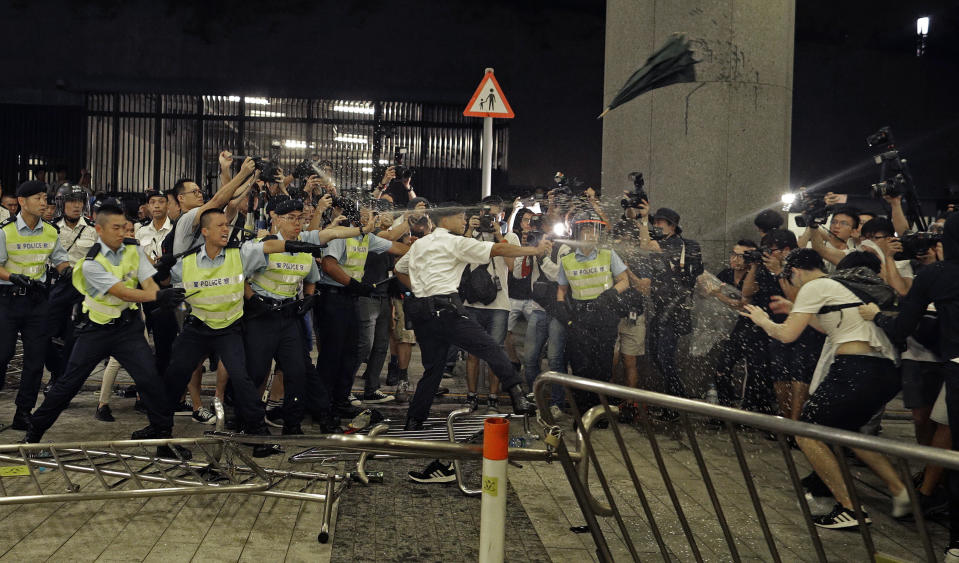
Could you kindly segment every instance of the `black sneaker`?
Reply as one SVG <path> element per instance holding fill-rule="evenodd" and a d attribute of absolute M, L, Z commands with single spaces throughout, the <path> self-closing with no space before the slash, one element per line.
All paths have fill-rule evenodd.
<path fill-rule="evenodd" d="M 498 401 L 498 397 L 489 396 L 487 400 L 487 405 L 489 410 L 498 411 L 499 404 Z"/>
<path fill-rule="evenodd" d="M 478 396 L 474 394 L 468 394 L 466 398 L 465 404 L 469 407 L 471 411 L 476 411 L 478 408 Z"/>
<path fill-rule="evenodd" d="M 447 483 L 454 482 L 456 478 L 454 467 L 452 463 L 448 465 L 442 463 L 438 460 L 433 460 L 422 472 L 412 471 L 408 472 L 409 477 L 412 481 L 420 483 Z"/>
<path fill-rule="evenodd" d="M 97 408 L 95 415 L 95 419 L 100 421 L 107 422 L 115 422 L 116 419 L 113 417 L 109 404 Z"/>
<path fill-rule="evenodd" d="M 17 407 L 10 428 L 14 430 L 28 430 L 30 426 L 30 410 Z"/>
<path fill-rule="evenodd" d="M 174 416 L 192 416 L 194 412 L 192 404 L 185 401 L 178 404 L 174 409 Z"/>
<path fill-rule="evenodd" d="M 395 397 L 392 395 L 388 395 L 378 390 L 368 393 L 364 393 L 361 400 L 365 403 L 382 403 L 394 401 Z"/>
<path fill-rule="evenodd" d="M 919 503 L 924 516 L 929 517 L 937 517 L 945 515 L 948 511 L 949 503 L 948 495 L 940 494 L 938 489 L 931 495 L 926 495 L 918 491 L 919 499 Z"/>
<path fill-rule="evenodd" d="M 856 518 L 855 512 L 844 507 L 837 503 L 830 513 L 817 517 L 813 518 L 813 523 L 818 527 L 830 529 L 847 529 L 859 527 L 859 522 Z M 864 523 L 868 525 L 872 523 L 871 519 L 865 511 L 863 511 Z"/>

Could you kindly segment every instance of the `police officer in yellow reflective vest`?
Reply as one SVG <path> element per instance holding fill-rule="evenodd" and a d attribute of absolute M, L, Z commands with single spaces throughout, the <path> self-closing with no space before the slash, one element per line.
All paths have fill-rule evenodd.
<path fill-rule="evenodd" d="M 370 296 L 375 282 L 363 281 L 367 253 L 388 253 L 400 256 L 410 249 L 407 245 L 391 241 L 369 233 L 375 226 L 370 209 L 365 208 L 359 213 L 346 213 L 354 226 L 362 225 L 362 236 L 331 241 L 324 252 L 321 263 L 323 274 L 319 283 L 318 336 L 320 349 L 317 364 L 320 380 L 327 385 L 335 416 L 351 416 L 355 410 L 349 402 L 354 375 L 359 365 L 357 341 L 359 337 L 358 296 Z M 312 236 L 312 231 L 304 235 L 304 240 L 314 242 L 307 235 Z"/>
<path fill-rule="evenodd" d="M 151 423 L 162 428 L 162 414 L 166 398 L 164 385 L 156 371 L 152 352 L 144 336 L 144 329 L 138 303 L 148 303 L 152 306 L 174 307 L 183 301 L 183 290 L 171 288 L 161 289 L 153 278 L 157 271 L 146 257 L 135 239 L 124 239 L 126 219 L 121 208 L 105 204 L 99 211 L 95 227 L 99 237 L 84 259 L 77 263 L 72 274 L 74 287 L 83 295 L 82 318 L 77 328 L 77 339 L 63 375 L 55 381 L 45 395 L 43 403 L 33 414 L 25 442 L 37 443 L 76 395 L 96 365 L 109 356 L 115 357 L 134 380 Z M 157 437 L 170 437 L 170 431 L 168 427 Z M 169 458 L 173 452 L 161 450 L 159 454 Z"/>
<path fill-rule="evenodd" d="M 558 279 L 557 302 L 552 315 L 567 327 L 566 351 L 573 375 L 608 382 L 612 371 L 613 352 L 617 336 L 622 304 L 618 296 L 629 288 L 627 267 L 614 250 L 599 247 L 608 225 L 593 211 L 586 211 L 575 217 L 572 227 L 575 251 L 567 254 L 561 259 Z M 577 393 L 576 400 L 580 408 L 591 406 L 597 402 L 595 397 Z"/>
<path fill-rule="evenodd" d="M 67 253 L 59 243 L 57 228 L 40 219 L 47 205 L 45 183 L 37 181 L 28 181 L 18 186 L 17 195 L 20 211 L 16 217 L 12 217 L 0 224 L 0 389 L 5 381 L 7 367 L 14 354 L 18 333 L 23 343 L 23 362 L 20 387 L 16 399 L 16 411 L 11 428 L 18 430 L 27 430 L 31 410 L 35 407 L 41 383 L 46 347 L 45 327 L 48 308 L 46 281 L 47 263 L 52 264 L 60 273 L 70 275 L 67 270 L 70 266 Z"/>
<path fill-rule="evenodd" d="M 267 264 L 266 255 L 281 252 L 320 252 L 320 246 L 294 241 L 273 240 L 261 242 L 249 241 L 240 246 L 228 245 L 231 229 L 225 214 L 216 208 L 202 213 L 200 224 L 204 242 L 200 247 L 186 254 L 173 266 L 171 274 L 174 285 L 182 284 L 191 311 L 174 343 L 174 355 L 164 376 L 166 387 L 166 407 L 161 421 L 134 432 L 132 439 L 155 438 L 173 426 L 173 409 L 179 401 L 194 370 L 202 358 L 215 351 L 224 364 L 232 382 L 239 427 L 250 435 L 270 435 L 264 420 L 264 407 L 259 398 L 257 389 L 247 371 L 243 342 L 241 318 L 244 312 L 244 296 L 245 280 Z M 261 456 L 273 454 L 276 448 L 268 444 L 254 446 L 254 455 Z"/>
<path fill-rule="evenodd" d="M 304 301 L 297 299 L 302 288 L 306 301 L 311 301 L 315 283 L 320 277 L 316 261 L 312 255 L 303 253 L 273 253 L 268 256 L 268 261 L 254 272 L 246 290 L 247 297 L 244 315 L 244 337 L 248 371 L 257 389 L 270 373 L 272 361 L 276 359 L 278 368 L 282 369 L 284 393 L 282 434 L 287 435 L 303 434 L 301 424 L 305 409 L 305 347 L 301 313 L 304 309 Z M 298 240 L 301 228 L 303 204 L 298 200 L 287 199 L 274 207 L 277 234 L 268 236 L 264 240 Z"/>

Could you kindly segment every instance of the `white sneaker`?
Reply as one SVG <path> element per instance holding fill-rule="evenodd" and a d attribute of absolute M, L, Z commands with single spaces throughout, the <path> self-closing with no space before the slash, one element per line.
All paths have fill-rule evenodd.
<path fill-rule="evenodd" d="M 951 547 L 946 550 L 944 554 L 943 563 L 959 563 L 959 546 L 955 547 Z"/>
<path fill-rule="evenodd" d="M 898 495 L 892 496 L 892 507 L 891 514 L 893 518 L 900 519 L 912 513 L 912 505 L 908 493 L 905 489 Z"/>
<path fill-rule="evenodd" d="M 352 406 L 357 407 L 358 407 L 362 405 L 362 401 L 356 397 L 354 393 L 350 393 L 348 400 Z"/>

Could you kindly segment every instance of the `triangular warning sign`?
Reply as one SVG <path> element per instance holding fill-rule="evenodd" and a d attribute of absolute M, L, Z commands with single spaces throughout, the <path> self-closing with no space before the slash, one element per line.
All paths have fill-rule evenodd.
<path fill-rule="evenodd" d="M 476 91 L 468 103 L 463 115 L 474 117 L 513 118 L 514 113 L 504 95 L 493 73 L 488 69 Z"/>

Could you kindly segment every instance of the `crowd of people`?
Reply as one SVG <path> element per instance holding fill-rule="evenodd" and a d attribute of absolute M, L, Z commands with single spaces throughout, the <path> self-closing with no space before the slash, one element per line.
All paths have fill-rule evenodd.
<path fill-rule="evenodd" d="M 808 225 L 797 237 L 778 210 L 765 210 L 755 218 L 756 240 L 741 239 L 730 249 L 728 267 L 714 276 L 705 272 L 700 244 L 684 236 L 679 212 L 665 207 L 653 212 L 640 180 L 621 200 L 622 217 L 613 217 L 592 189 L 572 191 L 558 173 L 556 188 L 508 203 L 493 195 L 476 206 L 430 202 L 415 193 L 409 168 L 391 166 L 373 191 L 360 194 L 336 188 L 330 163 L 317 162 L 314 174 L 296 176 L 250 159 L 239 164 L 226 150 L 220 154 L 220 187 L 207 198 L 196 182 L 185 178 L 166 191 L 148 191 L 136 201 L 94 197 L 88 186 L 35 179 L 3 193 L 0 242 L 0 385 L 19 336 L 25 356 L 12 428 L 25 431 L 25 442 L 39 442 L 97 365 L 108 360 L 96 419 L 113 421 L 109 403 L 117 368 L 122 366 L 136 382 L 137 404 L 150 423 L 132 438 L 169 438 L 177 413 L 208 425 L 214 419 L 199 390 L 205 361 L 217 374 L 216 396 L 233 404 L 235 429 L 251 434 L 300 434 L 307 414 L 324 433 L 340 432 L 342 419 L 355 416 L 361 407 L 406 399 L 413 345 L 420 348 L 423 374 L 409 399 L 405 429 L 422 430 L 434 399 L 461 353 L 466 362 L 467 405 L 498 408 L 501 392 L 516 414 L 534 413 L 528 394 L 544 368 L 607 382 L 618 370 L 625 385 L 649 388 L 653 369 L 661 378 L 660 390 L 680 397 L 701 398 L 703 393 L 678 354 L 681 338 L 695 330 L 695 299 L 713 299 L 739 319 L 708 353 L 706 380 L 719 404 L 860 432 L 876 434 L 885 405 L 900 392 L 914 419 L 917 443 L 955 449 L 959 435 L 950 432 L 948 412 L 959 409 L 959 275 L 959 219 L 943 214 L 916 243 L 903 244 L 903 235 L 914 230 L 899 196 L 886 196 L 888 217 L 854 209 L 830 193 L 828 222 Z M 831 448 L 800 437 L 795 441 L 816 471 L 803 481 L 816 512 L 815 525 L 831 529 L 860 526 Z M 924 513 L 950 513 L 957 524 L 951 546 L 959 558 L 959 504 L 959 482 L 943 493 L 941 468 L 930 467 L 908 484 L 880 453 L 855 452 L 889 487 L 894 518 L 911 512 L 907 487 L 917 487 Z M 409 477 L 422 483 L 454 481 L 453 465 L 437 460 Z M 560 388 L 549 399 L 552 419 L 561 419 L 569 405 Z M 641 406 L 620 404 L 621 420 L 633 421 Z M 589 393 L 573 396 L 580 410 L 599 402 Z M 188 459 L 189 451 L 162 447 L 157 454 Z M 669 422 L 679 415 L 665 408 L 650 414 Z M 52 375 L 37 406 L 44 366 Z M 488 368 L 488 390 L 479 388 L 482 361 Z M 256 445 L 257 457 L 277 452 L 275 445 Z M 363 377 L 363 392 L 352 393 L 356 375 Z"/>

